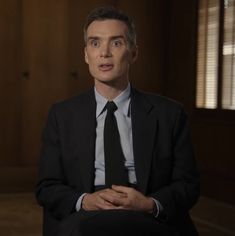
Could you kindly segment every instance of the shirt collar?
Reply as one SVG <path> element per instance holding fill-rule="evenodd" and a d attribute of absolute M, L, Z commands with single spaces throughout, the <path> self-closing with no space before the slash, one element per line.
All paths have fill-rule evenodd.
<path fill-rule="evenodd" d="M 124 115 L 128 116 L 129 112 L 130 98 L 130 93 L 131 89 L 130 87 L 130 83 L 128 83 L 128 85 L 126 89 L 124 90 L 114 99 L 113 100 L 117 106 L 118 107 L 118 111 L 122 112 Z M 94 87 L 96 103 L 97 103 L 96 114 L 96 119 L 104 110 L 105 106 L 108 101 L 108 99 L 107 99 L 100 94 L 96 89 L 95 87 Z"/>

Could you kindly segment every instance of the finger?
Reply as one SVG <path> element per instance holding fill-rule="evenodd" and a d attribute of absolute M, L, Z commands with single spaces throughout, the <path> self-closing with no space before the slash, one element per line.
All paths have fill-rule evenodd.
<path fill-rule="evenodd" d="M 103 199 L 100 199 L 98 204 L 97 205 L 97 206 L 99 210 L 103 210 L 116 209 L 117 206 L 116 206 L 113 204 Z"/>
<path fill-rule="evenodd" d="M 119 210 L 130 210 L 125 206 L 119 205 L 121 206 L 117 206 L 116 209 Z"/>
<path fill-rule="evenodd" d="M 105 192 L 109 193 L 107 192 L 114 191 L 110 188 L 105 188 L 107 189 L 103 189 L 95 192 L 97 194 L 104 193 Z"/>
<path fill-rule="evenodd" d="M 126 193 L 126 194 L 133 190 L 133 188 L 129 187 L 116 185 L 112 185 L 112 189 L 120 193 Z"/>
<path fill-rule="evenodd" d="M 127 194 L 125 193 L 119 192 L 112 189 L 105 191 L 99 194 L 102 194 L 102 196 L 109 195 L 107 196 L 111 196 L 115 198 L 120 198 L 127 197 Z"/>
<path fill-rule="evenodd" d="M 118 209 L 118 206 L 112 205 L 103 205 L 101 209 L 100 207 L 100 210 L 113 210 Z"/>
<path fill-rule="evenodd" d="M 117 193 L 113 195 L 111 194 L 112 195 L 104 194 L 100 194 L 100 196 L 103 200 L 107 201 L 112 204 L 116 206 L 118 206 L 126 204 L 127 200 L 127 197 L 120 196 L 120 194 L 117 194 Z"/>
<path fill-rule="evenodd" d="M 124 194 L 125 194 L 126 198 L 127 197 L 131 194 L 132 195 L 138 192 L 134 189 L 134 188 L 122 186 L 112 185 L 112 189 L 116 191 L 117 192 Z"/>
<path fill-rule="evenodd" d="M 109 194 L 100 194 L 100 198 L 104 201 L 109 203 L 113 205 L 118 205 L 118 201 L 119 197 L 116 197 Z"/>
<path fill-rule="evenodd" d="M 112 198 L 113 198 L 110 194 L 102 193 L 100 193 L 99 196 L 103 201 L 112 202 Z"/>

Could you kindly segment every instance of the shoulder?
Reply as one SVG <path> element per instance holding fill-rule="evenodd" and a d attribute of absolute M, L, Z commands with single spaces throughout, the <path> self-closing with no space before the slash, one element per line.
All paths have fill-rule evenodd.
<path fill-rule="evenodd" d="M 133 97 L 138 97 L 137 100 L 138 102 L 138 100 L 148 104 L 155 110 L 160 111 L 164 113 L 167 112 L 167 113 L 172 112 L 178 112 L 184 110 L 183 107 L 183 105 L 179 102 L 168 97 L 163 96 L 155 93 L 145 92 L 134 89 L 132 89 L 133 95 Z"/>
<path fill-rule="evenodd" d="M 183 105 L 179 102 L 167 97 L 157 94 L 139 91 L 134 89 L 133 93 L 133 97 L 136 102 L 135 101 L 134 109 L 139 109 L 138 106 L 144 107 L 144 110 L 149 114 L 150 114 L 157 119 L 160 124 L 164 127 L 172 128 L 176 125 L 182 126 L 187 123 L 188 123 L 188 115 L 185 111 Z"/>
<path fill-rule="evenodd" d="M 70 111 L 71 112 L 75 110 L 79 110 L 86 106 L 87 105 L 92 104 L 95 102 L 94 91 L 95 90 L 91 89 L 87 91 L 80 94 L 76 96 L 74 96 L 65 100 L 59 101 L 55 103 L 51 106 L 51 110 L 58 112 L 66 112 L 66 113 Z"/>

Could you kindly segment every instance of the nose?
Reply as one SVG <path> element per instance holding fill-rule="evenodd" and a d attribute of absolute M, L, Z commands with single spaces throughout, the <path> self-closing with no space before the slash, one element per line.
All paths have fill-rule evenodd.
<path fill-rule="evenodd" d="M 112 54 L 111 53 L 110 48 L 108 44 L 103 44 L 101 48 L 100 55 L 102 57 L 106 57 L 104 58 L 108 57 L 111 57 Z"/>

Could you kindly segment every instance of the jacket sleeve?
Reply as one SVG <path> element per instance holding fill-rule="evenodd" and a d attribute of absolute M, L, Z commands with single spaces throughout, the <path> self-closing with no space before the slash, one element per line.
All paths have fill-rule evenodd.
<path fill-rule="evenodd" d="M 68 185 L 66 179 L 63 168 L 62 161 L 62 156 L 59 130 L 58 119 L 57 120 L 55 105 L 50 110 L 47 123 L 43 133 L 42 146 L 39 165 L 39 176 L 38 181 L 36 187 L 36 197 L 40 205 L 42 206 L 54 216 L 55 218 L 60 219 L 67 216 L 72 213 L 75 209 L 76 203 L 79 197 L 83 193 L 78 193 L 74 188 Z"/>
<path fill-rule="evenodd" d="M 158 191 L 151 194 L 150 195 L 159 201 L 163 207 L 165 215 L 166 215 L 168 220 L 170 220 L 178 215 L 187 214 L 191 207 L 195 204 L 198 199 L 200 193 L 199 180 L 199 175 L 195 159 L 189 130 L 189 126 L 187 116 L 183 109 L 179 109 L 177 114 L 173 128 L 172 137 L 172 167 L 171 178 L 169 184 L 159 189 Z"/>

